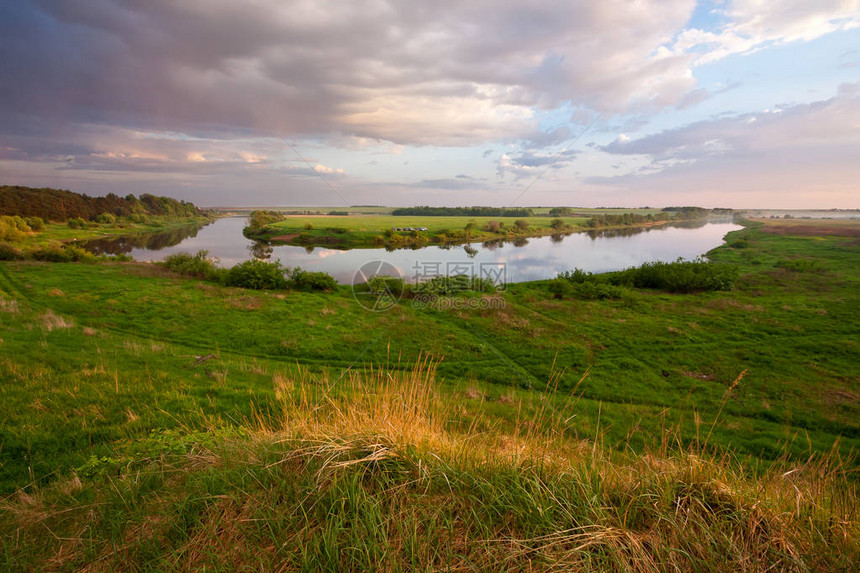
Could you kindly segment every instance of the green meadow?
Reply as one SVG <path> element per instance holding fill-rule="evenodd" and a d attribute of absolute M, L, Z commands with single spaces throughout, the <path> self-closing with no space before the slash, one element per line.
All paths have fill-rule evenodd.
<path fill-rule="evenodd" d="M 549 216 L 549 208 L 530 208 L 531 216 L 500 216 L 394 215 L 387 213 L 343 211 L 339 214 L 282 214 L 272 211 L 256 211 L 251 213 L 245 235 L 250 238 L 266 242 L 311 246 L 327 246 L 341 249 L 382 247 L 391 248 L 420 247 L 431 243 L 444 244 L 506 240 L 513 241 L 530 237 L 567 234 L 588 229 L 624 228 L 660 225 L 684 218 L 676 212 L 645 209 L 568 209 L 570 215 Z M 594 221 L 598 217 L 620 217 L 626 214 L 631 220 Z M 703 222 L 709 211 L 701 210 L 700 218 Z"/>
<path fill-rule="evenodd" d="M 521 218 L 529 223 L 527 229 L 518 232 L 513 225 L 518 218 L 487 217 L 433 216 L 352 215 L 346 216 L 312 215 L 290 215 L 283 221 L 269 225 L 261 232 L 249 235 L 253 238 L 276 243 L 318 245 L 346 248 L 379 247 L 400 239 L 394 246 L 410 244 L 422 245 L 432 242 L 453 242 L 482 241 L 515 237 L 533 237 L 584 229 L 587 217 L 561 217 L 565 227 L 558 229 L 551 227 L 553 219 L 540 216 Z M 486 229 L 491 222 L 504 224 L 505 228 L 500 232 L 491 232 Z M 396 229 L 425 227 L 428 231 L 392 231 Z M 464 230 L 468 224 L 473 226 L 468 233 Z"/>
<path fill-rule="evenodd" d="M 550 281 L 515 284 L 495 293 L 462 293 L 476 305 L 426 306 L 408 297 L 386 312 L 368 312 L 344 285 L 330 292 L 253 291 L 180 276 L 158 264 L 0 262 L 0 490 L 0 561 L 5 569 L 272 569 L 291 570 L 570 569 L 667 570 L 852 569 L 860 557 L 854 453 L 860 445 L 860 253 L 856 237 L 771 230 L 750 222 L 708 257 L 739 270 L 734 289 L 683 294 L 621 286 L 609 298 L 554 294 Z M 278 232 L 337 225 L 357 236 L 376 234 L 393 216 L 307 217 L 277 223 Z M 396 217 L 398 226 L 428 226 L 435 232 L 463 224 L 445 217 Z M 534 216 L 529 225 L 541 230 L 551 219 Z"/>

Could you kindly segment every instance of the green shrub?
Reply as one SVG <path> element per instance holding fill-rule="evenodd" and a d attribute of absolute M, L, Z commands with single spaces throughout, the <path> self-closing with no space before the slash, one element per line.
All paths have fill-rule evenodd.
<path fill-rule="evenodd" d="M 561 272 L 549 287 L 550 291 L 556 298 L 573 297 L 588 299 L 613 299 L 622 298 L 624 291 L 616 288 L 625 286 L 639 288 L 655 289 L 681 293 L 731 289 L 738 277 L 738 270 L 733 266 L 713 263 L 700 259 L 692 261 L 679 260 L 671 263 L 659 262 L 649 262 L 637 267 L 617 272 L 595 275 L 577 268 L 572 271 Z"/>
<path fill-rule="evenodd" d="M 2 216 L 0 219 L 0 240 L 16 242 L 24 238 L 26 232 L 29 232 L 31 229 L 22 217 L 14 216 Z"/>
<path fill-rule="evenodd" d="M 192 255 L 188 253 L 178 253 L 167 256 L 164 260 L 159 263 L 162 266 L 182 275 L 190 276 L 207 279 L 217 279 L 224 271 L 216 266 L 216 260 L 208 258 L 208 251 L 204 250 L 200 250 L 196 254 Z"/>
<path fill-rule="evenodd" d="M 40 217 L 29 217 L 25 219 L 27 225 L 34 231 L 41 231 L 45 229 L 45 224 L 44 220 Z"/>
<path fill-rule="evenodd" d="M 288 282 L 284 275 L 285 270 L 278 261 L 274 262 L 268 262 L 252 259 L 236 265 L 229 269 L 224 276 L 224 285 L 261 290 L 279 290 L 288 288 Z"/>
<path fill-rule="evenodd" d="M 412 285 L 408 289 L 410 293 L 414 294 L 427 295 L 448 296 L 470 291 L 490 293 L 495 292 L 495 285 L 489 280 L 479 277 L 474 277 L 463 274 L 447 276 L 443 275 L 435 277 L 427 281 Z"/>
<path fill-rule="evenodd" d="M 559 273 L 558 278 L 571 283 L 582 283 L 586 281 L 591 281 L 595 279 L 595 276 L 591 273 L 578 268 L 576 268 L 572 271 L 566 271 Z"/>
<path fill-rule="evenodd" d="M 74 229 L 81 229 L 86 228 L 86 222 L 81 218 L 70 218 L 67 223 L 68 227 Z"/>
<path fill-rule="evenodd" d="M 29 232 L 32 230 L 27 223 L 22 217 L 16 215 L 11 217 L 11 219 L 18 230 L 22 232 Z"/>
<path fill-rule="evenodd" d="M 550 281 L 548 287 L 549 292 L 557 299 L 568 298 L 574 296 L 574 290 L 573 283 L 567 281 L 561 278 L 557 278 Z"/>
<path fill-rule="evenodd" d="M 309 291 L 330 291 L 337 288 L 337 282 L 333 277 L 326 273 L 322 272 L 317 272 L 305 271 L 297 267 L 287 272 L 288 278 L 287 283 L 289 288 L 296 290 Z"/>
<path fill-rule="evenodd" d="M 625 295 L 625 288 L 609 284 L 587 281 L 579 284 L 573 285 L 575 295 L 579 298 L 589 300 L 620 300 Z"/>
<path fill-rule="evenodd" d="M 626 293 L 625 288 L 601 282 L 596 282 L 591 280 L 587 280 L 580 282 L 572 282 L 562 278 L 557 278 L 550 282 L 549 286 L 549 290 L 557 299 L 568 298 L 577 298 L 587 300 L 618 300 L 623 298 Z"/>
<path fill-rule="evenodd" d="M 609 280 L 612 284 L 654 289 L 681 293 L 701 291 L 730 290 L 733 286 L 738 276 L 737 268 L 729 265 L 712 263 L 705 260 L 684 261 L 680 260 L 671 263 L 659 262 L 648 262 L 637 268 L 632 268 L 616 273 L 609 274 Z"/>
<path fill-rule="evenodd" d="M 367 292 L 380 293 L 390 293 L 400 296 L 404 291 L 406 286 L 402 278 L 383 275 L 377 275 L 372 277 L 363 285 L 356 285 L 356 290 Z"/>
<path fill-rule="evenodd" d="M 111 213 L 104 212 L 106 213 L 101 213 L 97 215 L 93 218 L 93 221 L 100 224 L 116 224 L 116 217 Z"/>
<path fill-rule="evenodd" d="M 70 262 L 93 261 L 97 259 L 95 255 L 76 245 L 54 245 L 38 249 L 32 253 L 32 257 L 37 260 L 51 262 Z"/>

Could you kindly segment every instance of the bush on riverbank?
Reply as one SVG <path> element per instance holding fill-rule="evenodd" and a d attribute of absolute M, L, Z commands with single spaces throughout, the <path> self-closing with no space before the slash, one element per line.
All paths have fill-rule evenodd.
<path fill-rule="evenodd" d="M 700 259 L 686 261 L 680 260 L 673 262 L 648 262 L 636 267 L 620 271 L 596 275 L 578 268 L 560 273 L 556 279 L 550 282 L 549 290 L 557 298 L 574 297 L 586 299 L 618 299 L 624 296 L 624 287 L 661 290 L 676 293 L 729 290 L 734 286 L 739 274 L 735 266 L 714 263 Z"/>
<path fill-rule="evenodd" d="M 208 257 L 208 250 L 201 250 L 192 256 L 190 253 L 176 253 L 168 256 L 159 264 L 179 274 L 205 279 L 216 280 L 223 274 L 223 269 L 217 267 L 215 260 Z"/>
<path fill-rule="evenodd" d="M 99 258 L 92 253 L 76 245 L 53 245 L 35 250 L 31 254 L 32 258 L 36 260 L 50 262 L 79 262 L 94 261 Z"/>
<path fill-rule="evenodd" d="M 476 292 L 491 293 L 495 292 L 495 285 L 489 280 L 480 277 L 476 277 L 463 274 L 457 275 L 443 275 L 434 277 L 427 281 L 411 285 L 407 289 L 407 293 L 414 295 L 426 295 L 449 296 L 471 291 Z"/>
<path fill-rule="evenodd" d="M 272 263 L 253 259 L 236 265 L 228 270 L 223 280 L 223 285 L 261 290 L 284 290 L 289 286 L 284 274 L 287 270 L 277 261 Z"/>
<path fill-rule="evenodd" d="M 193 255 L 186 253 L 178 253 L 168 256 L 158 264 L 182 275 L 208 280 L 229 286 L 259 290 L 282 290 L 289 289 L 305 291 L 329 291 L 337 288 L 337 281 L 327 273 L 305 271 L 297 267 L 292 269 L 282 266 L 279 261 L 269 262 L 253 259 L 238 264 L 229 269 L 218 268 L 216 259 L 208 258 L 208 251 L 202 250 Z"/>
<path fill-rule="evenodd" d="M 709 291 L 730 290 L 733 286 L 738 277 L 737 267 L 713 263 L 700 259 L 692 261 L 684 261 L 680 260 L 668 263 L 659 261 L 645 263 L 639 267 L 608 274 L 608 279 L 612 284 L 682 293 L 702 291 Z"/>
<path fill-rule="evenodd" d="M 337 281 L 329 274 L 322 272 L 305 271 L 298 267 L 287 271 L 288 282 L 288 287 L 294 290 L 311 291 L 330 291 L 337 288 Z"/>

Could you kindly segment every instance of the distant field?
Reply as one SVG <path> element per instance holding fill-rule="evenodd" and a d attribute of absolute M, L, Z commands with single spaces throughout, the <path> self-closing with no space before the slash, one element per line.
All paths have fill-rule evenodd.
<path fill-rule="evenodd" d="M 389 215 L 397 207 L 348 207 L 344 206 L 324 207 L 311 206 L 307 207 L 263 207 L 219 207 L 215 209 L 241 213 L 249 213 L 254 210 L 262 209 L 286 212 L 293 211 L 311 211 L 322 215 L 334 211 L 346 211 L 352 214 L 377 215 Z M 576 215 L 581 214 L 591 216 L 596 214 L 623 213 L 655 214 L 663 211 L 656 208 L 628 208 L 622 207 L 614 208 L 572 207 Z M 534 210 L 535 215 L 544 216 L 549 216 L 549 211 L 555 207 L 524 207 Z"/>
<path fill-rule="evenodd" d="M 860 220 L 844 219 L 782 219 L 756 218 L 752 221 L 763 223 L 765 232 L 784 235 L 827 236 L 860 237 Z"/>
<path fill-rule="evenodd" d="M 316 228 L 341 228 L 355 231 L 379 233 L 387 229 L 398 227 L 427 227 L 430 232 L 437 232 L 445 230 L 463 230 L 468 223 L 472 222 L 476 225 L 478 230 L 491 221 L 497 221 L 504 222 L 507 227 L 513 227 L 514 222 L 520 218 L 513 217 L 431 217 L 409 216 L 375 215 L 356 215 L 354 216 L 288 216 L 286 221 L 275 225 L 279 228 L 301 230 L 309 224 Z M 525 218 L 529 223 L 530 227 L 542 229 L 550 229 L 551 218 L 537 216 Z M 564 222 L 571 225 L 580 225 L 586 221 L 586 217 L 563 217 Z"/>
<path fill-rule="evenodd" d="M 564 229 L 551 228 L 552 219 L 547 217 L 529 217 L 527 230 L 517 230 L 514 225 L 518 218 L 510 217 L 457 217 L 366 215 L 345 216 L 289 216 L 283 221 L 269 225 L 264 233 L 258 237 L 269 241 L 296 244 L 323 245 L 341 248 L 376 247 L 396 243 L 392 246 L 419 246 L 434 242 L 448 243 L 452 242 L 483 241 L 515 236 L 531 237 L 581 230 L 586 218 L 563 217 Z M 492 232 L 484 229 L 490 221 L 495 221 L 505 226 L 500 232 Z M 425 227 L 427 231 L 394 230 Z M 472 226 L 471 231 L 466 231 L 467 224 Z"/>
<path fill-rule="evenodd" d="M 586 224 L 592 216 L 551 217 L 545 216 L 519 217 L 419 216 L 369 215 L 332 216 L 324 215 L 289 215 L 282 221 L 270 224 L 261 232 L 254 234 L 254 238 L 275 242 L 310 245 L 322 245 L 340 248 L 359 248 L 389 246 L 394 247 L 421 246 L 431 243 L 459 243 L 543 236 L 580 231 L 590 228 Z M 637 226 L 660 224 L 671 219 L 671 214 L 667 214 L 666 220 L 633 224 Z M 528 225 L 524 228 L 515 226 L 518 220 L 524 220 Z M 497 229 L 493 230 L 490 225 L 497 225 Z M 426 231 L 413 230 L 424 227 Z"/>

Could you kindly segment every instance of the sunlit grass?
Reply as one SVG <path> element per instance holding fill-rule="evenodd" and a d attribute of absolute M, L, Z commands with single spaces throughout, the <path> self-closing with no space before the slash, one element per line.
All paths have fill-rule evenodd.
<path fill-rule="evenodd" d="M 183 569 L 214 568 L 349 570 L 453 569 L 458 570 L 534 569 L 539 570 L 763 570 L 850 569 L 860 556 L 856 489 L 835 449 L 800 461 L 781 460 L 766 469 L 752 469 L 729 454 L 714 455 L 697 448 L 680 447 L 671 428 L 641 453 L 613 452 L 604 446 L 600 430 L 592 440 L 572 438 L 564 430 L 564 420 L 539 397 L 525 409 L 536 414 L 506 430 L 450 427 L 461 397 L 440 395 L 433 360 L 423 358 L 411 370 L 365 369 L 336 380 L 298 368 L 273 374 L 277 397 L 271 411 L 258 411 L 241 432 L 211 425 L 208 431 L 159 434 L 119 449 L 116 457 L 93 461 L 84 479 L 74 474 L 47 487 L 18 492 L 1 503 L 4 563 L 44 568 L 131 568 Z M 576 399 L 567 401 L 565 416 L 576 411 Z M 474 416 L 488 415 L 479 407 Z"/>

